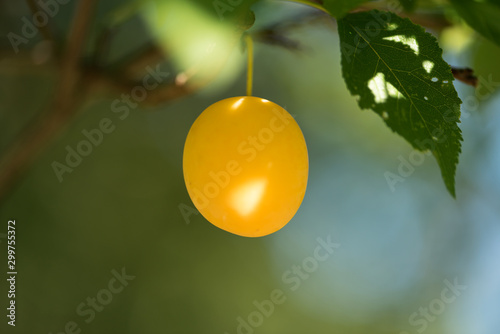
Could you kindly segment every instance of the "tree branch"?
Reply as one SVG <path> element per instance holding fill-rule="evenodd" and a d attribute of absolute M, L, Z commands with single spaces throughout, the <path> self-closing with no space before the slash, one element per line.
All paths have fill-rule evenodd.
<path fill-rule="evenodd" d="M 49 41 L 53 41 L 53 37 L 52 33 L 48 27 L 48 25 L 47 24 L 38 28 L 44 39 Z M 33 14 L 34 14 L 41 10 L 35 0 L 27 0 L 27 3 L 32 13 Z"/>

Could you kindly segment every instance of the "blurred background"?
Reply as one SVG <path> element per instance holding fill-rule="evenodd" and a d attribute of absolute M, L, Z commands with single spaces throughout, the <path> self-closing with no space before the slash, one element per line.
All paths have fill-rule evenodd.
<path fill-rule="evenodd" d="M 279 232 L 263 238 L 243 238 L 218 229 L 195 212 L 183 182 L 181 152 L 191 124 L 207 106 L 222 99 L 245 94 L 245 57 L 231 23 L 239 10 L 217 9 L 212 1 L 100 1 L 91 17 L 87 41 L 83 46 L 83 72 L 81 82 L 97 78 L 90 89 L 75 88 L 78 102 L 69 118 L 40 149 L 35 160 L 0 202 L 0 235 L 2 268 L 6 268 L 7 220 L 16 219 L 17 315 L 15 328 L 8 326 L 2 313 L 1 333 L 287 333 L 384 333 L 497 334 L 500 329 L 500 169 L 500 47 L 483 39 L 462 23 L 445 2 L 422 1 L 414 16 L 416 21 L 432 16 L 431 33 L 438 37 L 446 60 L 453 66 L 473 68 L 481 83 L 477 89 L 455 81 L 462 101 L 463 150 L 457 172 L 457 200 L 447 193 L 434 157 L 429 157 L 392 190 L 383 173 L 397 173 L 402 159 L 408 160 L 413 149 L 402 138 L 391 132 L 374 112 L 360 109 L 347 90 L 341 74 L 339 42 L 335 22 L 307 7 L 278 1 L 263 1 L 252 6 L 257 21 L 249 31 L 255 35 L 254 94 L 285 107 L 300 125 L 309 148 L 310 176 L 305 200 L 293 220 Z M 40 31 L 29 38 L 23 35 L 23 17 L 33 20 L 28 1 L 0 1 L 0 151 L 4 159 L 27 127 L 34 129 L 57 108 L 58 81 L 62 67 L 57 45 L 72 45 L 66 37 L 76 19 L 77 1 L 43 1 L 57 5 L 57 11 L 48 22 L 50 42 Z M 99 128 L 103 119 L 109 119 L 114 127 L 86 157 L 58 179 L 53 162 L 65 163 L 68 145 L 74 150 L 85 137 L 82 132 Z M 157 90 L 148 91 L 143 104 L 117 103 L 149 70 L 167 72 Z M 341 244 L 328 258 L 305 276 L 289 273 L 313 254 L 319 238 Z M 285 300 L 268 315 L 259 316 L 257 304 L 269 299 L 274 289 L 282 290 Z M 110 280 L 124 270 L 131 278 L 120 292 L 108 294 Z M 0 307 L 6 314 L 8 286 L 4 277 L 0 283 Z M 17 53 L 12 45 L 12 32 L 23 37 Z M 90 310 L 87 298 L 98 298 L 93 318 Z M 293 276 L 301 283 L 295 290 L 285 278 Z"/>

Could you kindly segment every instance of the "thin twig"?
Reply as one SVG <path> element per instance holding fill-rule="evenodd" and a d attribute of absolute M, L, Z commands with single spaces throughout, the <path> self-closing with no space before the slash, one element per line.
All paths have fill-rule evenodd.
<path fill-rule="evenodd" d="M 478 85 L 478 77 L 474 74 L 474 70 L 470 68 L 465 68 L 451 67 L 452 75 L 453 73 L 454 78 L 466 84 L 475 87 L 479 86 Z"/>
<path fill-rule="evenodd" d="M 50 41 L 54 41 L 52 33 L 48 26 L 48 24 L 46 24 L 39 27 L 38 28 L 44 39 Z M 27 0 L 27 3 L 33 15 L 41 10 L 37 3 L 33 0 Z"/>

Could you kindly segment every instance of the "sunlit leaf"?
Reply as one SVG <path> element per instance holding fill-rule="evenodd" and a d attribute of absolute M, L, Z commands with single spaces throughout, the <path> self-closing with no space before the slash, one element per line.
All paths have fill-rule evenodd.
<path fill-rule="evenodd" d="M 461 150 L 461 131 L 458 126 L 461 102 L 453 85 L 454 79 L 449 66 L 442 58 L 442 52 L 433 36 L 425 32 L 423 28 L 393 13 L 374 11 L 351 14 L 338 21 L 339 33 L 341 44 L 341 58 L 343 75 L 348 88 L 353 95 L 358 96 L 359 106 L 363 109 L 371 109 L 379 115 L 391 129 L 405 138 L 414 148 L 422 151 L 430 150 L 437 160 L 446 186 L 450 193 L 455 197 L 455 186 L 454 179 L 459 154 Z"/>

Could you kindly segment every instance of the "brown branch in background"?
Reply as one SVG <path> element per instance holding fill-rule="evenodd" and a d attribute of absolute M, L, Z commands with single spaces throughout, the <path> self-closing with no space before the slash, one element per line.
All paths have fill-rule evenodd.
<path fill-rule="evenodd" d="M 122 93 L 126 94 L 130 94 L 134 87 L 142 86 L 144 84 L 141 81 L 127 80 L 123 77 L 115 77 L 106 73 L 101 72 L 97 70 L 88 69 L 82 81 L 87 88 L 86 91 L 89 95 L 96 97 L 103 93 L 105 97 L 114 96 L 118 96 Z M 141 102 L 141 106 L 156 106 L 162 103 L 170 102 L 188 95 L 202 88 L 201 84 L 194 84 L 189 81 L 181 82 L 174 81 L 159 86 L 153 90 L 149 91 L 145 99 Z"/>
<path fill-rule="evenodd" d="M 68 37 L 68 43 L 62 59 L 60 77 L 54 93 L 54 99 L 47 112 L 42 113 L 40 119 L 33 123 L 20 135 L 20 139 L 7 153 L 0 166 L 0 202 L 4 199 L 25 171 L 29 168 L 40 152 L 59 132 L 76 111 L 79 102 L 77 84 L 82 74 L 79 70 L 79 63 L 86 40 L 87 31 L 98 0 L 80 0 L 75 10 L 74 21 Z"/>
<path fill-rule="evenodd" d="M 71 113 L 71 111 L 68 107 L 72 102 L 77 84 L 82 74 L 80 71 L 80 61 L 85 44 L 87 32 L 91 21 L 92 16 L 98 0 L 80 0 L 75 11 L 75 19 L 68 41 L 67 48 L 62 59 L 61 74 L 57 90 L 57 95 L 55 99 L 55 112 L 59 114 L 64 115 Z"/>
<path fill-rule="evenodd" d="M 166 59 L 165 57 L 164 50 L 157 45 L 150 45 L 144 50 L 133 58 L 123 62 L 119 66 L 121 73 L 129 78 L 132 78 L 142 71 L 149 65 L 154 64 Z"/>
<path fill-rule="evenodd" d="M 153 61 L 165 56 L 162 49 L 154 46 L 121 67 L 118 73 L 99 66 L 99 61 L 89 66 L 83 63 L 81 58 L 88 28 L 97 0 L 80 0 L 76 9 L 75 20 L 68 41 L 67 48 L 61 60 L 61 73 L 54 95 L 54 99 L 48 111 L 21 133 L 19 139 L 10 149 L 0 164 L 0 203 L 4 200 L 34 161 L 40 153 L 71 119 L 77 111 L 80 104 L 89 93 L 104 90 L 109 92 L 110 89 L 120 92 L 128 93 L 140 83 L 134 81 L 139 73 L 132 73 L 138 70 L 142 70 Z M 202 76 L 198 75 L 197 70 L 203 64 L 197 64 L 187 71 L 179 73 L 174 80 L 161 86 L 150 92 L 143 103 L 147 105 L 155 105 L 188 95 L 201 88 L 213 80 L 221 70 L 229 57 L 229 52 L 227 57 L 221 57 L 216 64 L 212 64 L 210 71 Z M 235 17 L 235 22 L 245 22 L 235 28 L 233 36 L 235 47 L 244 31 L 253 24 L 254 19 L 253 14 L 249 17 L 246 11 L 241 11 L 241 15 Z M 97 48 L 97 52 L 102 56 L 100 49 L 102 45 Z M 102 38 L 107 40 L 107 35 Z"/>
<path fill-rule="evenodd" d="M 477 87 L 478 83 L 478 79 L 475 75 L 473 69 L 469 68 L 461 68 L 453 67 L 451 68 L 453 76 L 458 80 L 466 84 L 470 85 L 474 87 Z"/>

